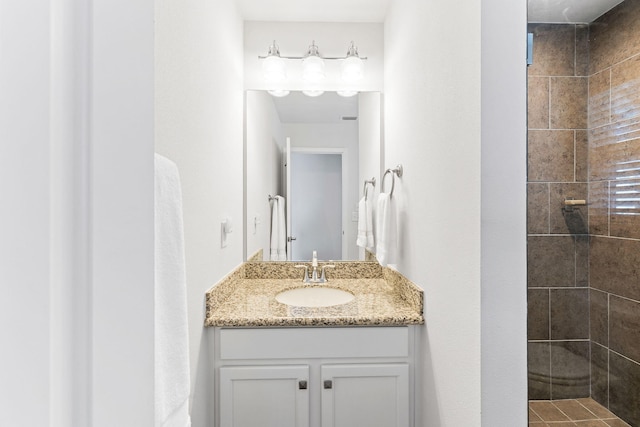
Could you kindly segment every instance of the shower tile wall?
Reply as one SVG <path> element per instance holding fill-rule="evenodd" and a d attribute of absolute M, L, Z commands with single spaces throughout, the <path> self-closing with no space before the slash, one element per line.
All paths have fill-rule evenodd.
<path fill-rule="evenodd" d="M 640 0 L 627 0 L 590 25 L 589 115 L 588 120 L 590 131 L 589 156 L 589 208 L 591 243 L 590 272 L 590 322 L 592 365 L 592 397 L 634 426 L 640 426 L 640 24 Z"/>
<path fill-rule="evenodd" d="M 587 200 L 588 194 L 587 172 L 588 140 L 587 122 L 588 90 L 588 28 L 584 25 L 568 25 L 538 24 L 529 26 L 529 31 L 534 33 L 534 63 L 528 69 L 528 292 L 529 399 L 556 399 L 586 397 L 590 396 L 589 327 L 589 236 L 587 211 L 585 207 L 574 208 L 572 212 L 563 211 L 563 200 L 570 198 Z"/>

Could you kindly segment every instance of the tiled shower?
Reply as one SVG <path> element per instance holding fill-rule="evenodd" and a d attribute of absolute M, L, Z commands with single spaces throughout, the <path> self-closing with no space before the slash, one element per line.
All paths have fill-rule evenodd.
<path fill-rule="evenodd" d="M 528 69 L 528 298 L 529 398 L 537 400 L 591 397 L 633 426 L 640 426 L 640 0 L 627 0 L 590 24 L 530 24 L 528 31 L 534 33 L 534 62 Z M 588 205 L 571 208 L 564 205 L 566 199 L 585 199 Z"/>

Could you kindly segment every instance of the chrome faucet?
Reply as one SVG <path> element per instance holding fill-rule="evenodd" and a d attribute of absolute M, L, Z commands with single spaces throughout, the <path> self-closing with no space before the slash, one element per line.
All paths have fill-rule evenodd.
<path fill-rule="evenodd" d="M 330 264 L 322 266 L 320 272 L 320 277 L 318 274 L 318 266 L 317 251 L 313 251 L 311 264 L 312 270 L 310 275 L 309 272 L 309 266 L 303 264 L 299 265 L 295 265 L 296 268 L 304 268 L 303 281 L 305 283 L 324 283 L 328 281 L 326 274 L 326 268 L 335 268 L 335 265 Z"/>

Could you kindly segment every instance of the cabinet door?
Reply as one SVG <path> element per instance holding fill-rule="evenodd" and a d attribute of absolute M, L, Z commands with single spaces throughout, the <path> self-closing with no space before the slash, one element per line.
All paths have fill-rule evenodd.
<path fill-rule="evenodd" d="M 308 391 L 309 367 L 305 365 L 295 365 L 293 366 L 258 366 L 224 367 L 220 368 L 220 391 L 219 395 L 220 427 L 309 427 L 309 398 Z"/>
<path fill-rule="evenodd" d="M 325 365 L 321 366 L 322 388 L 321 410 L 322 414 L 322 427 L 409 427 L 409 380 L 407 364 L 356 364 L 352 365 Z"/>

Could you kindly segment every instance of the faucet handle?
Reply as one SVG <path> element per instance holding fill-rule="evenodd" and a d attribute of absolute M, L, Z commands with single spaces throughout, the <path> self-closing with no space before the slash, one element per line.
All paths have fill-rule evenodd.
<path fill-rule="evenodd" d="M 304 271 L 303 282 L 308 283 L 309 281 L 308 266 L 306 265 L 296 265 L 293 267 L 298 268 L 304 268 Z"/>
<path fill-rule="evenodd" d="M 327 277 L 326 279 L 326 274 L 325 269 L 328 268 L 335 268 L 335 265 L 331 264 L 327 264 L 329 265 L 323 265 L 321 269 L 321 276 L 320 280 L 323 281 L 328 281 Z"/>

